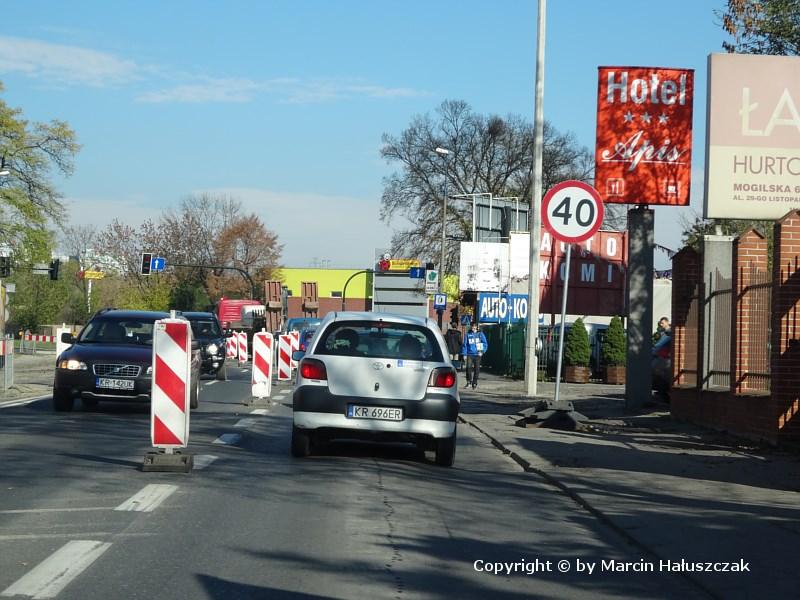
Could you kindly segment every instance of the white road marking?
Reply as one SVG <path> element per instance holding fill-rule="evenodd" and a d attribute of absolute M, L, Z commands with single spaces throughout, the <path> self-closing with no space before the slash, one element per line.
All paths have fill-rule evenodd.
<path fill-rule="evenodd" d="M 198 455 L 194 457 L 194 469 L 201 470 L 207 467 L 216 460 L 219 458 L 215 455 Z"/>
<path fill-rule="evenodd" d="M 241 434 L 235 433 L 228 433 L 220 436 L 215 440 L 214 440 L 213 444 L 232 445 L 237 443 L 241 438 Z"/>
<path fill-rule="evenodd" d="M 247 429 L 251 427 L 257 423 L 256 419 L 245 418 L 238 421 L 233 427 Z"/>
<path fill-rule="evenodd" d="M 0 535 L 0 541 L 10 541 L 29 540 L 48 539 L 73 538 L 80 534 L 72 532 L 66 532 L 64 533 L 42 534 L 20 534 Z M 106 537 L 104 536 L 127 537 L 152 537 L 160 534 L 152 533 L 136 533 L 93 531 L 86 535 Z"/>
<path fill-rule="evenodd" d="M 213 380 L 208 382 L 207 382 L 203 385 L 210 386 L 215 384 L 219 381 L 215 380 Z"/>
<path fill-rule="evenodd" d="M 25 575 L 3 591 L 0 595 L 5 596 L 25 595 L 37 599 L 54 598 L 74 579 L 89 566 L 110 547 L 110 543 L 95 541 L 74 540 L 67 543 Z"/>
<path fill-rule="evenodd" d="M 126 511 L 151 512 L 156 508 L 168 497 L 178 489 L 178 486 L 165 484 L 149 484 L 133 496 L 115 508 L 116 511 Z"/>
<path fill-rule="evenodd" d="M 0 510 L 0 514 L 11 514 L 42 513 L 71 512 L 84 512 L 88 511 L 111 510 L 115 507 L 107 506 L 109 507 L 84 507 L 62 508 L 50 508 L 28 509 L 16 509 Z"/>
<path fill-rule="evenodd" d="M 250 414 L 257 415 L 264 415 L 268 414 L 268 413 L 267 409 L 253 409 Z"/>

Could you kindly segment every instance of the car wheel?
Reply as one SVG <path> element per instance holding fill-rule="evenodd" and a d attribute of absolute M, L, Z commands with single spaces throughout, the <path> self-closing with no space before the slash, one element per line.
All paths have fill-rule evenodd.
<path fill-rule="evenodd" d="M 53 391 L 53 407 L 55 411 L 64 412 L 73 410 L 74 404 L 74 398 L 70 395 L 54 388 Z"/>
<path fill-rule="evenodd" d="M 226 370 L 227 365 L 224 364 L 217 370 L 216 375 L 216 380 L 223 381 L 227 381 L 227 377 Z"/>
<path fill-rule="evenodd" d="M 312 445 L 310 432 L 293 426 L 292 430 L 291 449 L 292 456 L 301 458 L 311 455 Z"/>
<path fill-rule="evenodd" d="M 199 406 L 199 388 L 200 386 L 199 375 L 190 393 L 190 409 L 197 409 Z"/>
<path fill-rule="evenodd" d="M 456 447 L 456 433 L 455 430 L 451 437 L 439 439 L 436 440 L 435 457 L 435 461 L 437 465 L 445 467 L 451 467 L 454 463 Z"/>

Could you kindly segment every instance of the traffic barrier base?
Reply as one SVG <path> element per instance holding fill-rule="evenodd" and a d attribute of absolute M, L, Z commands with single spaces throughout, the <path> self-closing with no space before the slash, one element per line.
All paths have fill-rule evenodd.
<path fill-rule="evenodd" d="M 144 457 L 144 461 L 142 467 L 142 472 L 176 472 L 187 473 L 192 471 L 193 467 L 193 454 L 183 454 L 179 452 L 157 451 L 153 451 L 147 453 Z"/>

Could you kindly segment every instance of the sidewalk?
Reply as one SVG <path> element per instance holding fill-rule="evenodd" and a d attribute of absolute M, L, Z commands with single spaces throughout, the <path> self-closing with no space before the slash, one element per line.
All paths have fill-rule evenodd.
<path fill-rule="evenodd" d="M 659 560 L 697 562 L 748 561 L 750 573 L 718 573 L 690 572 L 683 575 L 710 596 L 722 598 L 768 597 L 795 597 L 797 593 L 796 551 L 800 548 L 800 453 L 767 448 L 671 419 L 667 403 L 651 402 L 641 411 L 632 414 L 625 410 L 623 386 L 561 384 L 561 396 L 572 401 L 576 410 L 591 418 L 577 432 L 518 426 L 519 411 L 531 405 L 523 382 L 481 373 L 478 389 L 462 391 L 462 419 L 484 433 L 526 470 L 542 476 L 638 548 L 643 559 L 659 565 Z M 553 384 L 538 385 L 539 399 L 552 399 Z"/>
<path fill-rule="evenodd" d="M 26 354 L 14 354 L 14 385 L 7 390 L 0 389 L 0 406 L 26 400 L 48 396 L 52 393 L 52 389 L 55 365 L 55 353 L 41 351 L 34 355 Z"/>

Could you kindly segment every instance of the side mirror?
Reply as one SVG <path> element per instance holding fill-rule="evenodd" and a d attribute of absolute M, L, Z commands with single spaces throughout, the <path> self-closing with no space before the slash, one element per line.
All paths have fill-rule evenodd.
<path fill-rule="evenodd" d="M 72 333 L 68 332 L 63 332 L 61 335 L 61 342 L 69 344 L 73 344 L 75 342 L 75 338 Z"/>
<path fill-rule="evenodd" d="M 299 350 L 294 350 L 292 354 L 292 360 L 296 361 L 300 361 L 305 355 L 305 351 Z"/>

